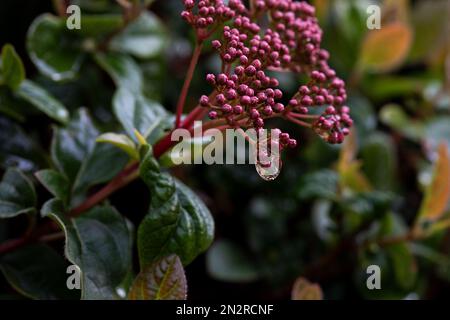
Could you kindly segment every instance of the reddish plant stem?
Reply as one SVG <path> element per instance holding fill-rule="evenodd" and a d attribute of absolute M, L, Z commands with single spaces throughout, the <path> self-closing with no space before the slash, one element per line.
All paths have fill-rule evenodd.
<path fill-rule="evenodd" d="M 199 41 L 196 45 L 185 80 L 183 86 L 177 105 L 176 112 L 176 117 L 175 128 L 179 128 L 181 124 L 181 118 L 183 110 L 187 96 L 193 77 L 203 46 L 203 42 Z"/>
<path fill-rule="evenodd" d="M 292 122 L 299 125 L 304 127 L 311 128 L 312 126 L 311 124 L 288 116 L 285 118 Z"/>
<path fill-rule="evenodd" d="M 0 245 L 0 254 L 8 253 L 9 252 L 14 250 L 19 247 L 26 245 L 30 240 L 30 237 L 22 237 L 24 238 L 19 238 L 10 240 L 5 242 Z"/>
<path fill-rule="evenodd" d="M 84 203 L 70 211 L 70 216 L 74 217 L 78 216 L 108 198 L 111 194 L 125 186 L 138 177 L 139 162 L 134 162 L 126 168 L 117 176 L 105 186 L 86 200 Z M 0 244 L 0 255 L 10 252 L 32 242 L 39 241 L 46 242 L 61 237 L 56 235 L 54 236 L 47 234 L 51 231 L 55 231 L 55 225 L 51 222 L 42 225 L 30 234 L 16 239 L 12 239 Z M 164 136 L 159 142 L 155 144 L 153 151 L 156 158 L 158 158 L 178 142 L 176 141 L 171 141 L 172 130 Z M 197 107 L 190 113 L 182 123 L 182 127 L 190 130 L 194 121 L 203 118 L 207 109 Z"/>
<path fill-rule="evenodd" d="M 79 206 L 70 211 L 70 216 L 75 217 L 86 211 L 90 209 L 100 202 L 107 198 L 111 194 L 130 183 L 132 181 L 137 177 L 137 172 L 139 165 L 136 161 L 126 168 L 116 177 L 112 181 L 99 191 L 89 198 L 83 203 Z"/>

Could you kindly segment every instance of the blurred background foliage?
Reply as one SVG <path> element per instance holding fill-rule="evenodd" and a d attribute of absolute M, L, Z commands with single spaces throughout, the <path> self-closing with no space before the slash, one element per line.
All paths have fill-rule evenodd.
<path fill-rule="evenodd" d="M 241 165 L 189 166 L 173 168 L 173 173 L 199 193 L 213 214 L 216 222 L 215 242 L 206 254 L 186 268 L 190 299 L 230 298 L 289 299 L 296 278 L 294 297 L 337 299 L 354 298 L 415 299 L 445 298 L 450 292 L 450 233 L 446 230 L 450 223 L 449 201 L 450 185 L 449 153 L 450 143 L 450 2 L 446 0 L 314 0 L 325 37 L 323 47 L 331 52 L 331 64 L 347 82 L 355 130 L 346 143 L 339 147 L 327 145 L 309 131 L 292 126 L 289 130 L 301 142 L 299 147 L 285 155 L 282 173 L 276 181 L 267 183 L 258 176 L 254 167 Z M 72 114 L 80 106 L 88 107 L 101 131 L 118 129 L 110 107 L 115 86 L 108 75 L 115 81 L 134 81 L 128 65 L 118 61 L 116 70 L 108 69 L 93 48 L 102 44 L 106 35 L 121 25 L 120 6 L 113 0 L 77 0 L 71 2 L 80 5 L 84 16 L 79 36 L 67 38 L 61 25 L 46 16 L 44 23 L 34 23 L 26 45 L 27 32 L 34 19 L 42 13 L 54 11 L 51 1 L 23 0 L 7 0 L 0 3 L 0 44 L 11 43 L 24 61 L 28 77 L 58 98 Z M 179 16 L 182 6 L 179 0 L 156 0 L 141 24 L 112 40 L 112 48 L 140 66 L 144 96 L 158 101 L 173 112 L 193 47 L 193 34 Z M 14 102 L 7 92 L 0 92 L 0 168 L 17 166 L 27 173 L 45 168 L 49 161 L 42 150 L 49 150 L 51 130 L 47 117 L 29 107 L 24 98 Z M 143 212 L 147 194 L 141 191 L 141 182 L 136 182 L 111 198 L 111 202 L 132 221 L 141 221 L 133 212 Z M 194 107 L 199 96 L 209 90 L 204 79 L 205 73 L 218 70 L 218 59 L 208 47 L 195 74 L 188 105 Z M 368 7 L 371 3 L 382 6 L 382 29 L 370 31 L 366 26 Z M 382 290 L 368 290 L 366 268 L 374 263 L 382 268 Z M 0 242 L 23 229 L 24 221 L 0 221 Z M 280 81 L 288 96 L 296 90 L 302 80 L 286 73 Z M 13 294 L 4 280 L 0 281 L 0 293 Z M 135 197 L 140 194 L 141 201 L 129 201 L 131 194 Z"/>

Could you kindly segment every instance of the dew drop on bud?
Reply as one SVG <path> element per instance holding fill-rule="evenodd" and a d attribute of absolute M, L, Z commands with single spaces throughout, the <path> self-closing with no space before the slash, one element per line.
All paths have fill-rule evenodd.
<path fill-rule="evenodd" d="M 268 155 L 267 148 L 262 149 L 264 150 L 259 150 L 260 156 L 256 155 L 255 164 L 256 170 L 260 177 L 267 181 L 274 181 L 279 175 L 281 171 L 282 165 L 281 157 L 279 152 L 274 152 Z"/>
<path fill-rule="evenodd" d="M 279 168 L 273 169 L 275 168 L 268 168 L 265 166 L 264 166 L 257 162 L 255 165 L 257 173 L 261 176 L 260 177 L 267 181 L 274 181 L 279 175 L 281 171 L 281 161 L 280 163 L 278 167 Z"/>

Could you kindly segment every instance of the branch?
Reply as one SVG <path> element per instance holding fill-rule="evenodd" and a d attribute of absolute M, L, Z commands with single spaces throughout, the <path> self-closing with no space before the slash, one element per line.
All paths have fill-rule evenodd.
<path fill-rule="evenodd" d="M 79 206 L 73 209 L 69 213 L 70 216 L 75 217 L 90 209 L 103 201 L 116 191 L 127 185 L 138 177 L 139 164 L 138 162 L 134 162 L 127 167 L 105 186 L 96 193 L 94 194 Z M 36 241 L 47 242 L 63 237 L 63 234 L 48 235 L 48 231 L 55 231 L 56 226 L 53 222 L 42 225 L 33 232 L 20 238 L 8 240 L 0 245 L 0 255 L 10 252 L 23 246 Z M 154 154 L 155 158 L 158 158 L 171 148 L 178 141 L 172 141 L 171 136 L 172 132 L 168 132 L 154 147 Z M 181 126 L 187 129 L 191 128 L 194 121 L 203 117 L 206 109 L 199 107 L 193 110 L 186 118 Z"/>
<path fill-rule="evenodd" d="M 203 42 L 199 41 L 196 45 L 185 80 L 183 86 L 177 105 L 176 112 L 176 117 L 175 128 L 179 128 L 181 124 L 181 118 L 183 110 L 187 96 L 193 77 L 203 46 Z"/>

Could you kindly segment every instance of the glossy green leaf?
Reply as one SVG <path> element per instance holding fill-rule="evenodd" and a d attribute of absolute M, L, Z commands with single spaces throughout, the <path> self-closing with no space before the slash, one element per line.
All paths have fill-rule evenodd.
<path fill-rule="evenodd" d="M 165 34 L 162 23 L 156 15 L 148 11 L 143 13 L 124 30 L 114 38 L 111 43 L 111 49 L 131 54 L 142 59 L 146 59 L 155 57 L 161 54 L 165 45 Z"/>
<path fill-rule="evenodd" d="M 28 31 L 27 38 L 27 47 L 30 57 L 40 72 L 55 81 L 69 80 L 75 78 L 80 68 L 83 58 L 80 48 L 79 41 L 76 37 L 71 36 L 69 31 L 66 27 L 65 20 L 48 14 L 43 14 L 34 20 Z"/>
<path fill-rule="evenodd" d="M 42 215 L 54 219 L 64 231 L 66 239 L 65 250 L 65 255 L 68 260 L 79 267 L 81 271 L 81 298 L 89 300 L 106 299 L 113 299 L 117 298 L 116 288 L 122 283 L 131 265 L 131 238 L 124 218 L 112 206 L 102 206 L 96 207 L 77 218 L 68 218 L 64 213 L 64 208 L 61 201 L 53 199 L 47 202 L 42 209 Z"/>
<path fill-rule="evenodd" d="M 30 214 L 35 212 L 36 201 L 36 196 L 34 187 L 31 181 L 20 171 L 16 169 L 11 168 L 6 171 L 0 184 L 0 218 L 11 218 L 21 214 Z"/>
<path fill-rule="evenodd" d="M 128 159 L 125 153 L 111 145 L 100 143 L 96 143 L 96 139 L 99 135 L 98 131 L 94 126 L 86 111 L 82 108 L 65 129 L 60 128 L 55 131 L 54 138 L 52 144 L 52 157 L 55 164 L 59 171 L 63 173 L 70 183 L 72 193 L 79 194 L 87 190 L 90 186 L 108 181 L 118 174 L 126 164 Z"/>
<path fill-rule="evenodd" d="M 73 183 L 75 180 L 84 160 L 93 152 L 95 145 L 95 140 L 99 133 L 93 124 L 85 109 L 81 109 L 79 113 L 76 115 L 65 129 L 59 128 L 55 130 L 52 146 L 52 157 L 58 169 Z"/>
<path fill-rule="evenodd" d="M 127 153 L 132 159 L 136 159 L 137 160 L 139 159 L 139 155 L 134 142 L 127 136 L 122 134 L 110 133 L 106 133 L 99 136 L 96 141 L 100 143 L 108 143 L 113 145 L 121 149 Z"/>
<path fill-rule="evenodd" d="M 218 280 L 222 281 L 238 283 L 244 283 L 256 281 L 260 276 L 258 268 L 252 259 L 237 245 L 227 240 L 220 240 L 215 242 L 207 252 L 207 257 L 206 264 L 209 275 Z"/>
<path fill-rule="evenodd" d="M 79 292 L 68 290 L 66 286 L 66 277 L 67 279 L 66 269 L 68 265 L 66 261 L 51 248 L 44 245 L 30 245 L 3 256 L 0 260 L 0 268 L 11 286 L 20 293 L 29 298 L 34 299 L 50 300 L 57 299 L 79 299 Z"/>
<path fill-rule="evenodd" d="M 163 257 L 172 254 L 177 254 L 185 266 L 189 264 L 193 259 L 208 248 L 212 242 L 214 231 L 214 223 L 209 211 L 200 199 L 187 187 L 167 174 L 161 172 L 158 163 L 153 156 L 149 146 L 142 146 L 140 176 L 150 189 L 151 199 L 149 213 L 145 216 L 138 229 L 138 247 L 140 262 L 142 268 Z"/>
<path fill-rule="evenodd" d="M 152 143 L 157 142 L 153 139 L 151 139 L 153 133 L 159 129 L 160 127 L 165 125 L 168 116 L 166 111 L 159 103 L 150 100 L 141 95 L 130 90 L 124 87 L 118 89 L 114 97 L 113 102 L 114 113 L 126 131 L 129 136 L 135 138 L 134 129 L 139 132 Z"/>
<path fill-rule="evenodd" d="M 43 186 L 54 196 L 58 199 L 63 201 L 66 204 L 69 198 L 70 192 L 70 186 L 69 182 L 66 177 L 62 174 L 54 170 L 50 169 L 45 169 L 47 170 L 42 170 L 35 173 L 36 177 Z"/>
<path fill-rule="evenodd" d="M 59 101 L 48 92 L 37 84 L 29 80 L 24 80 L 16 92 L 17 96 L 18 96 L 25 100 L 32 105 L 52 118 L 62 123 L 67 123 L 69 119 L 69 112 L 60 101 Z"/>
<path fill-rule="evenodd" d="M 8 44 L 3 46 L 1 56 L 1 78 L 4 84 L 8 86 L 13 90 L 17 89 L 25 78 L 25 72 L 23 64 L 20 58 L 12 45 Z"/>
<path fill-rule="evenodd" d="M 134 93 L 139 93 L 142 91 L 143 83 L 143 76 L 141 71 L 139 67 L 135 61 L 129 56 L 124 54 L 110 52 L 112 53 L 97 53 L 94 57 L 98 64 L 107 72 L 114 82 L 119 89 L 123 87 L 128 89 Z"/>
<path fill-rule="evenodd" d="M 40 244 L 35 244 L 14 251 L 0 258 L 0 268 L 6 278 L 13 288 L 25 296 L 32 299 L 46 300 L 63 299 L 79 299 L 79 290 L 69 290 L 66 285 L 68 275 L 66 272 L 68 265 L 67 261 L 50 247 Z"/>
<path fill-rule="evenodd" d="M 130 289 L 128 296 L 128 300 L 185 300 L 187 295 L 187 282 L 182 264 L 178 256 L 174 255 L 170 255 L 159 260 L 151 264 L 139 273 Z"/>

